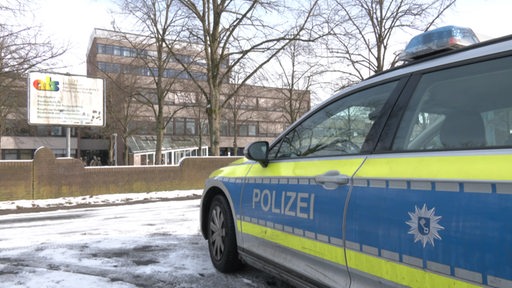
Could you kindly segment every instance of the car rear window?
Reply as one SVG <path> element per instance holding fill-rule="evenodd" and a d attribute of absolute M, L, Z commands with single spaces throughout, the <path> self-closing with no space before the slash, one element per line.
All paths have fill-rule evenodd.
<path fill-rule="evenodd" d="M 423 75 L 414 92 L 398 130 L 393 146 L 394 151 L 469 149 L 504 147 L 512 147 L 512 56 L 498 59 L 475 63 L 429 73 Z"/>

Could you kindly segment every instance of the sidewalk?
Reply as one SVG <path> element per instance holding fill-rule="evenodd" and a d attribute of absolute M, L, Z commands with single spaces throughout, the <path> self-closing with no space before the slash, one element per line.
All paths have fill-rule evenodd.
<path fill-rule="evenodd" d="M 48 211 L 64 209 L 69 209 L 91 207 L 95 207 L 112 206 L 143 203 L 162 201 L 172 201 L 196 199 L 201 198 L 202 190 L 177 190 L 173 191 L 150 192 L 142 193 L 111 194 L 101 195 L 97 195 L 74 197 L 67 197 L 51 199 L 31 200 L 0 201 L 0 215 Z"/>

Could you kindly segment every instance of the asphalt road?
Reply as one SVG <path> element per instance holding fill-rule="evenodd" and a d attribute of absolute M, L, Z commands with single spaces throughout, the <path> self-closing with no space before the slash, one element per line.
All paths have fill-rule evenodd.
<path fill-rule="evenodd" d="M 267 274 L 250 267 L 246 267 L 238 273 L 228 275 L 217 272 L 210 263 L 206 241 L 200 236 L 198 219 L 199 199 L 180 201 L 170 201 L 117 206 L 58 210 L 33 213 L 19 213 L 0 216 L 0 287 L 132 287 L 276 287 L 283 288 L 291 286 Z"/>

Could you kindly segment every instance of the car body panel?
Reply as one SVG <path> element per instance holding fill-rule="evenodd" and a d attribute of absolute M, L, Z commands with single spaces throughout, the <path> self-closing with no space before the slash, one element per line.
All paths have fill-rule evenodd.
<path fill-rule="evenodd" d="M 313 156 L 297 155 L 271 158 L 259 163 L 246 158 L 213 173 L 205 188 L 205 195 L 219 188 L 230 200 L 237 229 L 237 240 L 242 259 L 283 277 L 295 279 L 294 284 L 307 287 L 512 287 L 512 140 L 512 111 L 500 111 L 501 107 L 512 107 L 507 78 L 511 75 L 512 36 L 409 64 L 375 76 L 340 92 L 304 116 L 277 138 L 270 148 L 280 145 L 306 121 L 338 101 L 357 93 L 394 82 L 399 83 L 383 106 L 387 109 L 377 117 L 362 146 L 367 148 L 351 155 Z M 465 113 L 476 112 L 483 117 L 487 143 L 477 147 L 442 147 L 429 144 L 437 141 L 448 115 L 460 106 L 470 108 Z M 427 128 L 416 138 L 402 135 L 402 125 L 414 126 L 417 119 L 406 113 L 434 113 Z M 449 86 L 451 78 L 432 81 L 429 86 L 420 86 L 429 72 L 433 74 L 458 76 L 457 81 L 467 83 L 464 87 Z M 492 70 L 462 78 L 456 72 L 479 73 L 481 67 Z M 422 101 L 414 102 L 416 91 Z M 334 178 L 334 184 L 323 181 Z M 453 98 L 447 100 L 442 92 Z"/>
<path fill-rule="evenodd" d="M 346 175 L 347 179 L 352 176 L 364 161 L 363 157 L 349 157 L 349 159 L 277 161 L 270 163 L 268 167 L 264 168 L 257 164 L 252 167 L 246 178 L 240 210 L 239 221 L 244 241 L 244 248 L 269 259 L 282 259 L 302 257 L 303 262 L 284 261 L 280 264 L 290 270 L 296 270 L 307 275 L 312 274 L 317 276 L 320 262 L 327 266 L 324 275 L 329 284 L 340 283 L 348 283 L 342 237 L 343 209 L 350 185 L 340 185 L 326 188 L 315 181 L 315 176 L 324 174 L 329 171 L 336 171 L 341 175 Z M 275 249 L 276 243 L 282 249 Z M 305 263 L 308 265 L 297 265 L 297 263 Z M 248 242 L 246 238 L 253 240 Z"/>
<path fill-rule="evenodd" d="M 423 271 L 432 271 L 419 279 L 415 273 L 402 274 L 399 278 L 383 274 L 389 268 L 387 263 L 380 269 L 363 265 L 361 269 L 374 275 L 380 271 L 380 277 L 408 286 L 417 287 L 447 287 L 447 285 L 435 285 L 429 282 L 434 274 L 444 274 L 461 280 L 489 285 L 509 281 L 512 274 L 510 262 L 512 258 L 512 234 L 506 231 L 512 231 L 512 222 L 498 219 L 512 219 L 512 174 L 509 168 L 512 160 L 511 151 L 500 150 L 494 154 L 487 151 L 481 154 L 464 152 L 407 154 L 380 157 L 370 156 L 354 178 L 354 187 L 351 195 L 347 218 L 346 237 L 353 247 L 363 253 L 379 256 L 395 263 L 400 263 L 419 268 Z M 355 263 L 365 262 L 360 255 L 349 260 L 350 268 Z M 422 227 L 421 220 L 429 222 Z"/>

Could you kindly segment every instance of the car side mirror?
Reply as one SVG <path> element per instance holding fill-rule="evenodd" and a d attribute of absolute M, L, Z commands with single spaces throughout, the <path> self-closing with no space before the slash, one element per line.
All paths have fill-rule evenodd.
<path fill-rule="evenodd" d="M 268 158 L 269 148 L 269 143 L 266 141 L 259 141 L 251 143 L 248 147 L 247 145 L 244 150 L 244 155 L 247 159 L 257 161 L 263 167 L 267 167 L 269 162 Z"/>

